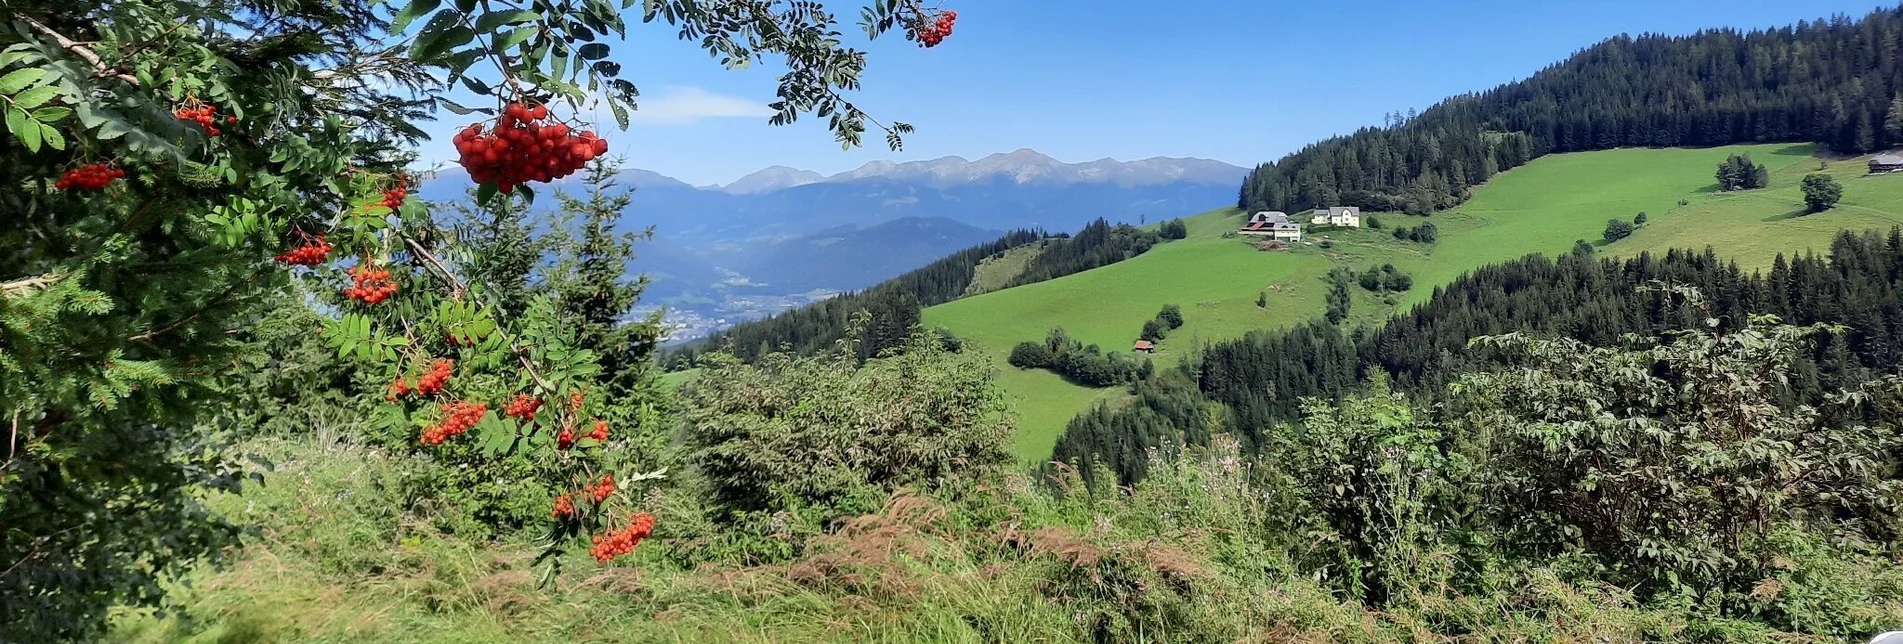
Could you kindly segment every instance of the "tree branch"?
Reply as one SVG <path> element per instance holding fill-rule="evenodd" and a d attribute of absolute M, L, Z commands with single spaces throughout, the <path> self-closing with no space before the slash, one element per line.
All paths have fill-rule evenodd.
<path fill-rule="evenodd" d="M 407 234 L 399 232 L 407 246 L 432 269 L 439 273 L 441 277 L 452 286 L 452 298 L 460 300 L 467 289 L 465 285 L 449 271 L 442 262 Z"/>
<path fill-rule="evenodd" d="M 8 295 L 34 288 L 44 288 L 49 287 L 65 279 L 65 275 L 55 274 L 47 274 L 38 277 L 24 278 L 10 282 L 0 283 L 0 294 Z"/>
<path fill-rule="evenodd" d="M 17 18 L 29 26 L 52 39 L 61 47 L 90 64 L 96 71 L 95 76 L 101 78 L 115 78 L 134 85 L 139 85 L 138 79 L 130 74 L 116 73 L 91 49 L 62 35 L 43 24 L 29 17 L 17 15 Z"/>

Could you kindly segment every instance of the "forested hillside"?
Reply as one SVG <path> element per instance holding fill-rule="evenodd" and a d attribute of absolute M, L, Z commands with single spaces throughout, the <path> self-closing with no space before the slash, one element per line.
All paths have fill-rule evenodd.
<path fill-rule="evenodd" d="M 1215 431 L 1230 431 L 1252 446 L 1265 429 L 1300 418 L 1307 396 L 1336 401 L 1378 378 L 1400 390 L 1432 399 L 1459 375 L 1496 366 L 1467 349 L 1472 338 L 1513 333 L 1569 338 L 1594 346 L 1616 346 L 1629 333 L 1653 338 L 1674 329 L 1703 327 L 1709 318 L 1722 333 L 1746 327 L 1755 315 L 1770 314 L 1789 324 L 1840 324 L 1839 330 L 1821 335 L 1808 353 L 1794 363 L 1782 392 L 1785 401 L 1819 405 L 1825 392 L 1844 390 L 1893 371 L 1903 360 L 1903 229 L 1892 229 L 1887 235 L 1842 233 L 1826 256 L 1779 257 L 1769 272 L 1747 273 L 1712 252 L 1677 251 L 1618 260 L 1577 252 L 1554 259 L 1539 254 L 1479 269 L 1434 292 L 1432 299 L 1375 329 L 1341 330 L 1319 321 L 1287 330 L 1255 332 L 1236 340 L 1214 344 L 1173 377 L 1137 385 L 1138 400 L 1128 407 L 1102 406 L 1071 421 L 1052 458 L 1066 463 L 1100 458 L 1126 483 L 1140 478 L 1149 459 L 1145 450 L 1171 444 L 1199 443 Z M 1210 426 L 1203 416 L 1181 412 L 1203 399 L 1223 404 L 1222 426 Z M 1696 288 L 1703 303 L 1687 307 L 1674 291 Z"/>
<path fill-rule="evenodd" d="M 709 349 L 725 349 L 748 361 L 784 348 L 803 355 L 830 347 L 844 336 L 852 315 L 865 310 L 871 317 L 874 336 L 867 350 L 875 354 L 920 321 L 921 309 L 960 298 L 969 288 L 978 265 L 985 259 L 1026 244 L 1046 240 L 1042 248 L 1008 284 L 1014 286 L 1038 282 L 1087 270 L 1140 255 L 1162 240 L 1156 232 L 1122 224 L 1113 225 L 1099 217 L 1074 236 L 1045 237 L 1040 231 L 1017 230 L 995 241 L 964 250 L 858 293 L 849 293 L 767 318 L 738 324 L 669 356 L 668 364 L 684 368 Z"/>
<path fill-rule="evenodd" d="M 1470 188 L 1543 154 L 1634 146 L 1707 146 L 1751 142 L 1818 142 L 1840 153 L 1863 153 L 1903 144 L 1903 58 L 1903 9 L 1876 10 L 1859 21 L 1841 17 L 1748 33 L 1719 28 L 1687 36 L 1646 35 L 1613 37 L 1527 78 L 1483 92 L 1449 98 L 1413 117 L 1319 142 L 1270 164 L 1259 166 L 1242 182 L 1238 207 L 1295 210 L 1334 205 L 1425 213 L 1464 202 Z"/>

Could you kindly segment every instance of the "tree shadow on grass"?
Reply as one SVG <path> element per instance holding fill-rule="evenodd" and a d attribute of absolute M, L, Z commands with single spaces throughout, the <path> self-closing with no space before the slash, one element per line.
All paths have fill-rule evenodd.
<path fill-rule="evenodd" d="M 1794 219 L 1808 214 L 1808 210 L 1804 208 L 1800 207 L 1781 214 L 1774 215 L 1767 217 L 1762 220 L 1768 222 Z"/>
<path fill-rule="evenodd" d="M 1694 194 L 1712 194 L 1720 192 L 1720 185 L 1714 182 L 1714 183 L 1699 188 L 1694 190 Z"/>

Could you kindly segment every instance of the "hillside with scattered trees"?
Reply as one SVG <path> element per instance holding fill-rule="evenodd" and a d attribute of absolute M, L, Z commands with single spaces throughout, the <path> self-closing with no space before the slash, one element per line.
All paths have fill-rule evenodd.
<path fill-rule="evenodd" d="M 1422 214 L 1454 206 L 1492 176 L 1545 154 L 1629 147 L 1708 146 L 1754 142 L 1816 142 L 1843 154 L 1859 154 L 1903 145 L 1903 120 L 1903 60 L 1894 54 L 1903 37 L 1903 7 L 1878 10 L 1860 19 L 1837 17 L 1748 32 L 1717 28 L 1688 36 L 1647 35 L 1611 37 L 1529 77 L 1482 92 L 1452 97 L 1419 113 L 1391 118 L 1388 124 L 1329 139 L 1254 169 L 1241 185 L 1237 203 L 1240 208 L 1292 211 L 1339 205 Z"/>

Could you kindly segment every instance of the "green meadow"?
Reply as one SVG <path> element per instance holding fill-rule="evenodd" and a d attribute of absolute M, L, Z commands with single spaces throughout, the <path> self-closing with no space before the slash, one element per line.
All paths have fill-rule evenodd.
<path fill-rule="evenodd" d="M 1070 418 L 1093 403 L 1120 398 L 1123 388 L 1082 388 L 1043 370 L 1019 370 L 1004 361 L 1015 343 L 1041 340 L 1052 327 L 1062 327 L 1074 338 L 1112 350 L 1128 351 L 1144 322 L 1166 303 L 1181 306 L 1187 324 L 1167 337 L 1155 357 L 1159 367 L 1171 365 L 1199 344 L 1238 337 L 1251 330 L 1288 326 L 1322 314 L 1327 272 L 1338 265 L 1358 271 L 1388 263 L 1414 276 L 1414 289 L 1402 294 L 1375 294 L 1357 288 L 1350 324 L 1378 324 L 1398 308 L 1425 301 L 1434 289 L 1477 267 L 1537 252 L 1563 253 L 1583 238 L 1614 256 L 1710 245 L 1748 267 L 1767 266 L 1775 254 L 1827 249 L 1830 238 L 1842 229 L 1885 228 L 1903 221 L 1903 175 L 1865 177 L 1863 158 L 1830 162 L 1829 169 L 1846 187 L 1844 203 L 1827 213 L 1803 217 L 1798 181 L 1820 163 L 1811 145 L 1771 144 L 1695 149 L 1627 149 L 1547 156 L 1496 177 L 1459 208 L 1427 217 L 1375 212 L 1385 229 L 1312 231 L 1307 240 L 1318 243 L 1280 252 L 1256 251 L 1247 239 L 1221 237 L 1244 221 L 1240 210 L 1220 209 L 1186 218 L 1190 237 L 1161 245 L 1131 260 L 1054 280 L 987 293 L 927 308 L 924 323 L 946 327 L 991 355 L 1020 418 L 1015 450 L 1026 461 L 1044 460 Z M 1725 194 L 1716 192 L 1715 167 L 1730 154 L 1747 154 L 1771 170 L 1773 186 L 1764 190 Z M 1608 218 L 1630 219 L 1643 210 L 1650 222 L 1631 237 L 1609 246 L 1600 240 Z M 1434 245 L 1394 240 L 1389 229 L 1431 221 L 1441 230 Z M 1267 307 L 1257 307 L 1257 294 L 1266 294 Z"/>

